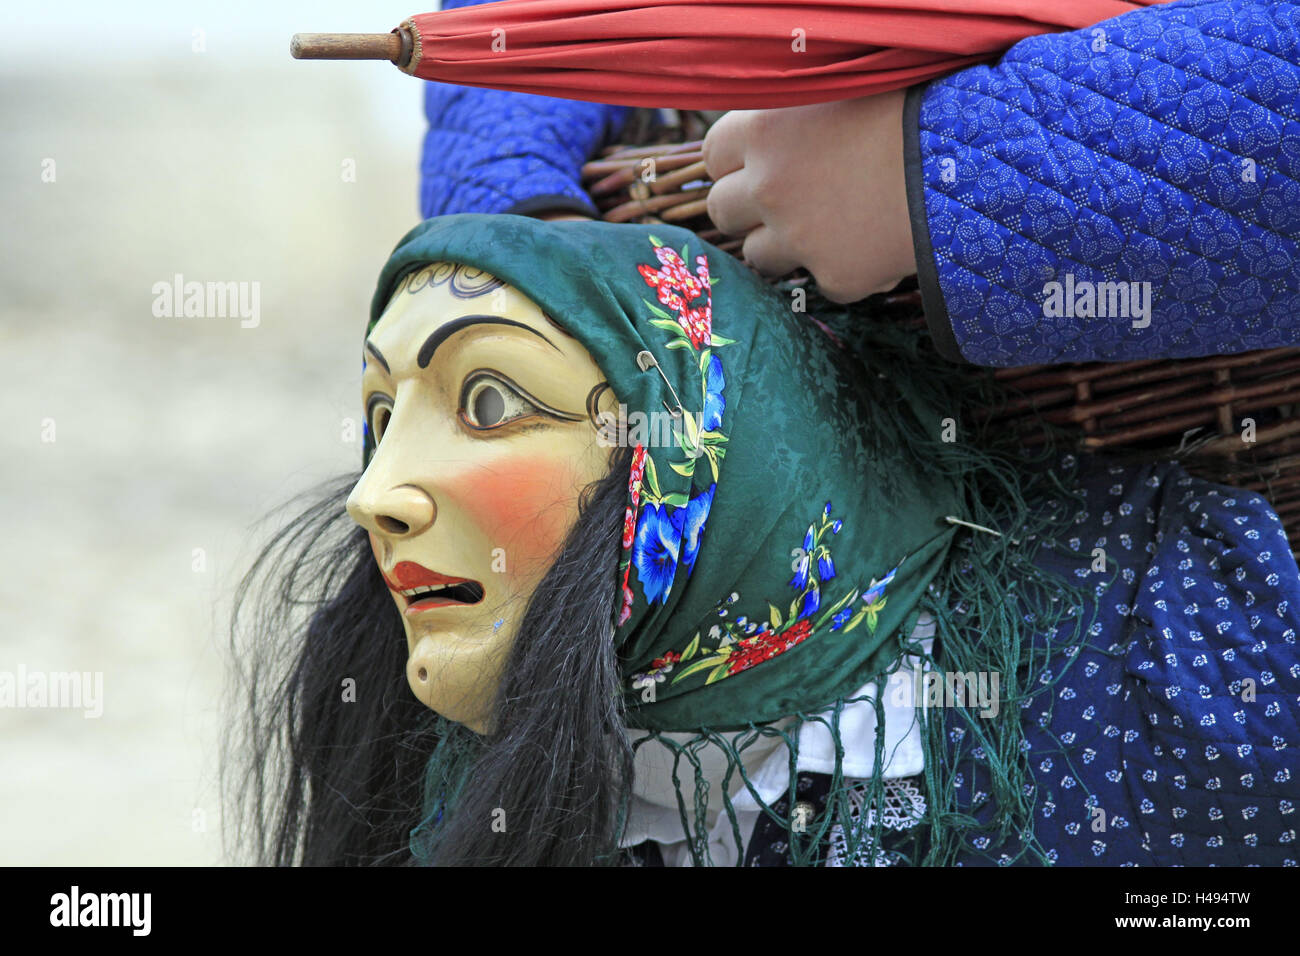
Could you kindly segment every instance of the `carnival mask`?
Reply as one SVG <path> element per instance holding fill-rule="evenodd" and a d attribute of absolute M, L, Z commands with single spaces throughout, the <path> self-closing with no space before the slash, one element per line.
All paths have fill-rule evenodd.
<path fill-rule="evenodd" d="M 610 470 L 610 443 L 601 439 L 600 425 L 618 401 L 590 353 L 519 290 L 474 267 L 440 261 L 403 277 L 364 344 L 363 405 L 375 454 L 346 503 L 350 516 L 368 531 L 373 553 L 402 619 L 408 646 L 407 680 L 418 699 L 443 716 L 484 734 L 501 672 L 531 594 L 549 568 L 576 519 L 580 492 Z"/>

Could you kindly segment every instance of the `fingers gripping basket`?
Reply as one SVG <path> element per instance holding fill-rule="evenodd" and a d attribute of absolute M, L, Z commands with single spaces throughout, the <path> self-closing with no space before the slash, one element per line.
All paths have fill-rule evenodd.
<path fill-rule="evenodd" d="M 1064 429 L 1080 449 L 1180 459 L 1190 473 L 1264 494 L 1285 523 L 1293 552 L 1300 556 L 1300 348 L 1284 348 L 1237 355 L 1194 359 L 1034 366 L 995 370 L 962 368 L 963 375 L 995 377 L 1003 397 L 996 407 L 976 409 L 976 416 L 1023 432 L 1031 443 L 1045 422 Z M 628 144 L 609 147 L 583 168 L 583 184 L 607 222 L 666 223 L 686 227 L 724 250 L 740 257 L 743 239 L 722 235 L 708 218 L 706 206 L 710 185 L 702 158 L 702 137 L 717 113 L 661 111 L 670 122 L 652 129 L 645 110 L 636 113 L 625 134 Z M 913 283 L 875 299 L 917 326 L 924 324 L 920 298 Z"/>

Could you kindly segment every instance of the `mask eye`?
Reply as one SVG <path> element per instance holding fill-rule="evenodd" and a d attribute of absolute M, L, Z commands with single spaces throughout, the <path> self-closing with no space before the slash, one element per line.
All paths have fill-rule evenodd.
<path fill-rule="evenodd" d="M 488 429 L 498 427 L 516 419 L 539 413 L 540 409 L 521 395 L 517 390 L 501 378 L 484 372 L 480 372 L 472 375 L 465 383 L 462 393 L 461 414 L 466 424 L 475 429 Z"/>
<path fill-rule="evenodd" d="M 377 446 L 381 439 L 391 416 L 392 408 L 392 399 L 380 393 L 375 393 L 367 402 L 366 418 L 374 444 Z"/>

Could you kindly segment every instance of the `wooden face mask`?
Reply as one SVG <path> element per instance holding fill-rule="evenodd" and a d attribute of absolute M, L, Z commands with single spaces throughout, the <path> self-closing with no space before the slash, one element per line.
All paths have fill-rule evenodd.
<path fill-rule="evenodd" d="M 417 698 L 440 714 L 483 734 L 503 666 L 529 599 L 575 522 L 581 490 L 608 473 L 610 448 L 600 441 L 600 416 L 618 402 L 589 352 L 517 289 L 474 267 L 438 262 L 410 274 L 398 284 L 364 345 L 363 406 L 376 451 L 346 504 L 351 517 L 368 531 L 373 553 L 402 618 L 408 645 L 407 679 Z"/>

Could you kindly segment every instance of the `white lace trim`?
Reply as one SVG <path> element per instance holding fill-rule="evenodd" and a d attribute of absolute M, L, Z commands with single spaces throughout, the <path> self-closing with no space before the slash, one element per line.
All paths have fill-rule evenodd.
<path fill-rule="evenodd" d="M 884 829 L 898 831 L 910 829 L 919 823 L 926 811 L 926 798 L 913 778 L 890 778 L 883 781 L 883 805 L 879 808 L 881 824 Z M 860 866 L 890 866 L 896 862 L 896 856 L 864 840 L 850 856 L 847 838 L 843 828 L 837 824 L 831 829 L 829 850 L 825 865 L 831 867 Z M 877 807 L 866 808 L 863 822 L 866 783 L 853 787 L 849 792 L 850 814 L 854 828 L 865 834 L 873 828 L 876 820 Z"/>

